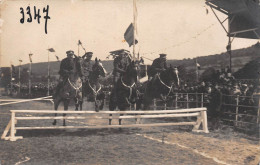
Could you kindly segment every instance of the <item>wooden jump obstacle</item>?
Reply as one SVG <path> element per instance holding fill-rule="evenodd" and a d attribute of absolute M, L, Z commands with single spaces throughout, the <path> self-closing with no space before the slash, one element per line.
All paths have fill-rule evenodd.
<path fill-rule="evenodd" d="M 52 98 L 52 96 L 48 96 L 46 97 L 37 98 L 31 99 L 17 99 L 19 100 L 15 99 L 0 99 L 0 102 L 8 102 L 6 103 L 1 103 L 0 106 L 14 104 L 22 103 L 26 102 L 37 101 L 44 100 L 49 101 L 53 103 L 53 100 L 49 98 Z"/>
<path fill-rule="evenodd" d="M 1 139 L 13 141 L 24 138 L 21 136 L 15 136 L 17 130 L 22 130 L 45 129 L 67 129 L 90 128 L 115 128 L 138 127 L 153 127 L 162 126 L 185 125 L 193 125 L 193 130 L 191 131 L 208 133 L 207 118 L 207 114 L 205 106 L 204 108 L 181 109 L 175 110 L 167 110 L 145 111 L 102 111 L 98 112 L 92 111 L 68 111 L 34 110 L 10 110 L 11 114 L 11 118 L 2 135 Z M 67 119 L 75 119 L 73 120 L 80 119 L 135 119 L 140 122 L 140 119 L 151 118 L 178 118 L 181 117 L 197 117 L 197 121 L 187 122 L 156 123 L 148 124 L 137 123 L 122 125 L 99 125 L 77 126 L 56 126 L 34 127 L 35 126 L 29 127 L 17 127 L 16 125 L 18 120 L 34 120 Z M 24 116 L 20 117 L 15 114 L 56 114 L 54 113 L 61 114 L 86 114 L 81 116 Z M 108 114 L 124 114 L 124 116 L 110 116 Z M 87 116 L 87 114 L 95 114 L 95 116 Z M 108 116 L 101 116 L 100 114 L 107 114 Z M 202 130 L 199 130 L 201 123 L 202 125 Z M 6 135 L 10 132 L 9 136 Z"/>

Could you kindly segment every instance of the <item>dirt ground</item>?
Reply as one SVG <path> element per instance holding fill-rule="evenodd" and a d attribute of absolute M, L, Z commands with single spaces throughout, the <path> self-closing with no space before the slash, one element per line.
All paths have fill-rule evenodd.
<path fill-rule="evenodd" d="M 77 164 L 128 164 L 178 164 L 185 164 L 212 165 L 216 164 L 255 165 L 260 162 L 260 146 L 258 140 L 233 131 L 230 129 L 226 129 L 211 131 L 207 134 L 201 133 L 195 133 L 191 131 L 192 128 L 188 126 L 175 126 L 171 127 L 137 128 L 111 129 L 78 129 L 56 130 L 21 130 L 17 131 L 17 136 L 23 136 L 24 139 L 13 142 L 0 140 L 0 165 L 19 164 Z M 10 109 L 41 109 L 50 110 L 53 106 L 48 102 L 38 101 L 36 102 L 24 103 L 2 106 L 0 106 L 0 135 L 3 132 L 10 118 Z M 107 124 L 108 121 L 103 120 L 99 121 L 89 120 L 67 120 L 67 125 L 78 125 Z M 51 126 L 51 120 L 44 120 L 42 121 L 18 121 L 18 126 L 36 125 L 43 126 Z M 83 109 L 88 110 L 94 109 L 91 104 L 85 103 Z M 142 122 L 163 122 L 156 120 L 150 121 L 146 120 Z M 134 121 L 126 120 L 122 124 Z M 59 120 L 58 125 L 63 124 Z M 112 122 L 116 124 L 117 120 Z"/>

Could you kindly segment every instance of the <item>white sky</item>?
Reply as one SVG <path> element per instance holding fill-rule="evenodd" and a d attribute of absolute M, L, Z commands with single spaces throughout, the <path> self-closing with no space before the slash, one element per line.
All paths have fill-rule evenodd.
<path fill-rule="evenodd" d="M 49 47 L 55 49 L 56 53 L 50 54 L 50 61 L 56 61 L 55 54 L 61 59 L 66 57 L 66 51 L 72 49 L 77 54 L 78 50 L 77 43 L 80 38 L 87 51 L 93 51 L 95 56 L 104 61 L 111 50 L 124 49 L 132 50 L 124 40 L 123 34 L 133 19 L 133 4 L 132 0 L 86 0 L 82 1 L 78 0 L 30 0 L 25 1 L 17 0 L 7 0 L 1 3 L 1 18 L 3 22 L 1 29 L 1 33 L 0 54 L 1 52 L 0 66 L 10 66 L 11 61 L 15 65 L 19 64 L 19 59 L 22 59 L 24 64 L 29 62 L 28 53 L 33 52 L 33 62 L 43 62 L 48 60 L 48 53 L 46 49 Z M 137 0 L 138 18 L 137 16 L 138 43 L 136 49 L 138 51 L 146 57 L 152 59 L 157 58 L 159 53 L 168 53 L 168 59 L 177 59 L 190 58 L 207 55 L 216 54 L 226 51 L 226 47 L 228 40 L 224 31 L 209 8 L 209 14 L 206 15 L 205 0 Z M 20 20 L 22 16 L 20 13 L 20 7 L 26 8 L 29 4 L 31 6 L 32 16 L 34 16 L 33 7 L 34 6 L 41 10 L 41 22 L 39 25 L 34 19 L 32 23 L 25 22 L 21 25 Z M 257 40 L 241 39 L 235 39 L 232 44 L 232 49 L 247 47 L 257 42 Z M 44 29 L 43 8 L 49 5 L 49 15 L 51 18 L 47 24 L 48 34 L 45 34 Z M 214 25 L 195 39 L 193 37 L 213 24 Z M 179 44 L 189 40 L 189 42 L 173 47 Z M 80 48 L 80 54 L 83 55 L 83 49 Z M 27 13 L 24 18 L 28 18 Z M 146 63 L 151 63 L 147 59 Z M 152 54 L 149 52 L 156 52 Z"/>

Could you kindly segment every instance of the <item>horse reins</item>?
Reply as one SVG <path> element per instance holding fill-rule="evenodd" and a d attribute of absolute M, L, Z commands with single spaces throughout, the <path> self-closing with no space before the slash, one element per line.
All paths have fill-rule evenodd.
<path fill-rule="evenodd" d="M 69 78 L 68 77 L 68 81 L 72 88 L 74 88 L 76 91 L 76 95 L 74 96 L 77 96 L 77 94 L 82 86 L 82 82 L 79 87 L 75 87 L 71 82 Z"/>
<path fill-rule="evenodd" d="M 132 95 L 132 89 L 134 87 L 135 84 L 135 82 L 130 86 L 127 85 L 123 81 L 121 76 L 121 82 L 123 86 L 124 86 L 130 89 L 129 90 L 130 90 L 130 93 L 128 98 L 130 100 L 131 97 Z M 128 101 L 128 100 L 127 100 Z M 128 103 L 129 103 L 129 102 Z"/>
<path fill-rule="evenodd" d="M 101 90 L 101 85 L 97 91 L 93 90 L 95 89 L 90 85 L 89 79 L 88 81 L 89 87 L 91 88 L 93 92 L 97 95 L 100 90 Z"/>
<path fill-rule="evenodd" d="M 169 86 L 162 81 L 160 77 L 160 74 L 158 74 L 158 77 L 161 83 L 162 84 L 168 88 L 169 90 L 169 91 L 167 95 L 168 97 L 171 91 L 173 86 L 173 84 L 170 86 Z"/>

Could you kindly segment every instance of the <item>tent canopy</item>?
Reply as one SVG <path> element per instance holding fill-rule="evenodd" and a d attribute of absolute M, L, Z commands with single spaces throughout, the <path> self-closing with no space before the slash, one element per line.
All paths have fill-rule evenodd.
<path fill-rule="evenodd" d="M 246 38 L 253 39 L 260 39 L 260 9 L 259 0 L 206 0 L 206 4 L 212 8 L 213 8 L 227 15 L 228 16 L 229 26 L 229 30 L 228 35 L 232 37 Z"/>

